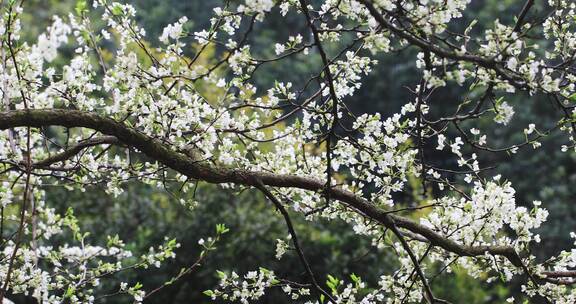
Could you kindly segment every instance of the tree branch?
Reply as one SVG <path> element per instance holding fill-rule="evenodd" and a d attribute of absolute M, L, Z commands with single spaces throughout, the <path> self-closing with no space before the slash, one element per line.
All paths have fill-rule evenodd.
<path fill-rule="evenodd" d="M 110 118 L 91 113 L 76 110 L 56 109 L 29 109 L 0 112 L 0 130 L 18 127 L 34 127 L 61 126 L 70 128 L 81 127 L 96 130 L 106 135 L 115 136 L 120 143 L 132 147 L 148 156 L 174 170 L 191 178 L 215 184 L 226 183 L 255 187 L 261 183 L 268 186 L 277 187 L 296 188 L 312 191 L 325 191 L 325 183 L 319 180 L 308 177 L 278 174 L 273 173 L 214 167 L 204 162 L 199 162 L 179 152 L 172 150 L 169 145 L 125 125 Z M 493 255 L 506 257 L 512 264 L 518 267 L 522 267 L 522 261 L 512 246 L 468 246 L 459 244 L 427 227 L 406 218 L 388 213 L 365 199 L 351 192 L 338 187 L 329 188 L 331 198 L 338 200 L 366 217 L 375 221 L 388 228 L 396 227 L 405 229 L 424 237 L 433 245 L 458 255 L 471 257 L 482 256 L 488 253 Z"/>
<path fill-rule="evenodd" d="M 521 11 L 517 17 L 517 21 L 513 30 L 516 32 L 520 32 L 521 27 L 522 29 L 523 22 L 526 16 L 533 5 L 534 4 L 534 0 L 527 0 L 524 5 Z"/>
<path fill-rule="evenodd" d="M 495 71 L 499 76 L 508 81 L 514 86 L 522 88 L 526 86 L 521 79 L 517 79 L 513 76 L 508 74 L 493 58 L 488 58 L 480 56 L 468 54 L 463 54 L 461 55 L 442 48 L 426 40 L 411 34 L 406 30 L 398 28 L 391 22 L 385 18 L 383 16 L 373 4 L 371 0 L 359 0 L 368 10 L 372 16 L 382 27 L 387 29 L 399 37 L 407 40 L 411 44 L 417 46 L 434 54 L 440 57 L 454 60 L 474 63 L 481 67 Z"/>
<path fill-rule="evenodd" d="M 113 136 L 102 136 L 81 141 L 75 145 L 64 151 L 40 161 L 33 164 L 33 167 L 38 168 L 46 168 L 55 163 L 67 160 L 81 152 L 83 149 L 103 144 L 120 144 L 119 140 Z"/>
<path fill-rule="evenodd" d="M 307 260 L 301 247 L 299 241 L 298 237 L 296 233 L 289 215 L 287 211 L 282 204 L 266 187 L 260 180 L 256 180 L 257 184 L 256 186 L 275 206 L 284 218 L 287 227 L 292 239 L 295 248 L 301 262 L 310 278 L 312 284 L 317 290 L 321 294 L 328 298 L 332 303 L 336 303 L 336 302 L 329 293 L 324 290 L 318 283 L 308 261 Z"/>

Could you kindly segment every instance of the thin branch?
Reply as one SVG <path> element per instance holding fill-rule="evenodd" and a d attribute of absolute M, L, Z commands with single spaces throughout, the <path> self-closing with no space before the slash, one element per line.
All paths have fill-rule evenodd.
<path fill-rule="evenodd" d="M 55 163 L 68 160 L 82 151 L 83 149 L 99 145 L 106 144 L 118 144 L 120 143 L 116 137 L 112 136 L 101 136 L 81 141 L 75 145 L 64 151 L 60 153 L 47 158 L 43 160 L 37 162 L 33 164 L 33 167 L 38 168 L 46 168 Z"/>
<path fill-rule="evenodd" d="M 287 211 L 282 204 L 266 187 L 260 179 L 255 182 L 257 183 L 255 187 L 261 191 L 275 206 L 284 218 L 287 228 L 292 238 L 293 243 L 300 260 L 306 271 L 312 283 L 317 291 L 329 299 L 332 303 L 336 303 L 329 293 L 324 290 L 318 283 L 308 261 L 307 260 L 302 249 L 296 233 L 289 215 Z"/>
<path fill-rule="evenodd" d="M 527 0 L 524 5 L 521 11 L 517 17 L 517 21 L 513 30 L 515 32 L 519 32 L 522 27 L 524 19 L 533 5 L 534 4 L 534 0 Z"/>

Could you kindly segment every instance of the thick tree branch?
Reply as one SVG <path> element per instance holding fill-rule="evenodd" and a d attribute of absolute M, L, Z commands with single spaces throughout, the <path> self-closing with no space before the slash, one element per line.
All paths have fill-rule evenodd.
<path fill-rule="evenodd" d="M 135 148 L 149 157 L 186 176 L 211 183 L 230 183 L 247 186 L 256 187 L 261 183 L 268 186 L 296 188 L 313 191 L 325 191 L 325 182 L 311 178 L 293 175 L 288 175 L 223 168 L 216 168 L 206 163 L 200 162 L 172 149 L 162 142 L 114 120 L 97 114 L 74 110 L 56 109 L 29 109 L 0 112 L 0 130 L 18 127 L 34 127 L 61 126 L 71 128 L 78 127 L 89 128 L 110 136 L 115 136 L 120 143 Z M 390 214 L 357 195 L 341 188 L 334 187 L 329 189 L 330 197 L 339 201 L 363 215 L 379 223 L 388 228 L 396 227 L 405 229 L 423 236 L 433 245 L 458 255 L 471 257 L 489 254 L 506 257 L 512 264 L 518 267 L 522 267 L 522 261 L 513 248 L 508 246 L 470 246 L 462 245 L 418 223 L 403 217 Z"/>

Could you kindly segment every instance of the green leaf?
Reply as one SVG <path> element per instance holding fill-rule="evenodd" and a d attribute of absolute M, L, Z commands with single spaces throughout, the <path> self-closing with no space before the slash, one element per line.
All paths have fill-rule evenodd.
<path fill-rule="evenodd" d="M 75 6 L 76 13 L 79 15 L 83 15 L 86 11 L 87 13 L 87 4 L 85 0 L 78 0 L 76 3 L 76 8 Z"/>
<path fill-rule="evenodd" d="M 226 227 L 225 224 L 217 224 L 216 227 L 216 233 L 219 234 L 224 234 L 228 232 L 229 232 L 229 228 Z"/>
<path fill-rule="evenodd" d="M 219 270 L 215 271 L 217 272 L 217 276 L 221 279 L 223 279 L 227 276 L 226 273 L 223 272 Z"/>
<path fill-rule="evenodd" d="M 353 272 L 350 276 L 352 281 L 357 284 L 359 284 L 361 280 L 361 278 L 354 273 Z"/>
<path fill-rule="evenodd" d="M 74 295 L 75 290 L 74 286 L 68 286 L 68 287 L 64 295 L 64 298 L 69 298 Z"/>
<path fill-rule="evenodd" d="M 326 283 L 329 288 L 331 289 L 332 293 L 336 293 L 337 291 L 337 289 L 340 283 L 339 279 L 329 274 L 327 275 L 328 279 Z"/>
<path fill-rule="evenodd" d="M 113 15 L 115 16 L 119 16 L 123 15 L 123 11 L 121 6 L 117 4 L 118 5 L 114 5 L 111 10 Z"/>

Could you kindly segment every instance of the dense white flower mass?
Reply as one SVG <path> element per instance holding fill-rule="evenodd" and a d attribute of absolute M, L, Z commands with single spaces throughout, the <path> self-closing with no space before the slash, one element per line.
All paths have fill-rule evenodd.
<path fill-rule="evenodd" d="M 45 61 L 50 62 L 57 57 L 57 51 L 58 47 L 68 41 L 68 35 L 70 35 L 71 30 L 70 26 L 64 23 L 61 18 L 55 16 L 52 26 L 48 28 L 47 33 L 44 33 L 38 36 L 38 43 L 32 48 L 36 48 L 33 53 L 41 54 Z"/>
<path fill-rule="evenodd" d="M 239 6 L 238 7 L 238 12 L 244 12 L 248 13 L 253 12 L 262 13 L 269 12 L 274 6 L 275 5 L 273 0 L 246 0 L 244 4 Z"/>
<path fill-rule="evenodd" d="M 543 262 L 531 253 L 531 247 L 541 241 L 537 231 L 548 218 L 547 202 L 517 202 L 514 186 L 499 175 L 498 168 L 486 168 L 481 153 L 523 153 L 523 146 L 538 148 L 552 131 L 543 131 L 543 124 L 530 123 L 518 132 L 525 142 L 494 149 L 488 128 L 511 128 L 516 110 L 523 106 L 503 99 L 511 93 L 543 94 L 556 101 L 563 114 L 553 131 L 568 133 L 562 152 L 575 147 L 573 107 L 565 105 L 575 100 L 576 78 L 572 65 L 576 51 L 576 3 L 552 0 L 543 25 L 533 25 L 520 18 L 512 22 L 493 20 L 486 29 L 475 29 L 476 22 L 462 17 L 470 1 L 271 0 L 237 1 L 214 9 L 209 28 L 195 28 L 185 15 L 162 30 L 157 47 L 151 47 L 131 5 L 104 0 L 96 0 L 91 8 L 80 0 L 74 15 L 54 17 L 51 25 L 31 44 L 20 39 L 22 8 L 14 1 L 2 6 L 0 84 L 3 109 L 0 113 L 0 207 L 21 211 L 6 216 L 16 239 L 2 237 L 0 279 L 0 300 L 8 293 L 31 295 L 41 303 L 95 303 L 101 280 L 122 270 L 157 268 L 174 257 L 179 244 L 171 238 L 143 253 L 131 252 L 118 237 L 110 236 L 108 244 L 92 244 L 71 209 L 61 216 L 44 201 L 49 187 L 85 190 L 98 183 L 113 197 L 123 194 L 125 182 L 135 180 L 160 188 L 173 181 L 183 194 L 196 188 L 194 183 L 207 182 L 238 191 L 254 187 L 262 192 L 284 218 L 290 233 L 287 238 L 270 240 L 277 261 L 294 254 L 303 266 L 306 278 L 286 278 L 259 265 L 245 274 L 219 272 L 219 285 L 205 292 L 207 299 L 255 304 L 273 287 L 297 303 L 444 303 L 434 296 L 428 279 L 460 269 L 480 281 L 522 282 L 522 291 L 527 297 L 537 296 L 555 303 L 575 303 L 576 289 L 569 286 L 576 282 L 576 250 L 570 248 Z M 353 273 L 344 279 L 313 273 L 291 223 L 290 216 L 312 221 L 345 222 L 359 238 L 368 238 L 375 249 L 394 257 L 394 269 L 383 269 L 378 282 L 366 282 Z M 415 50 L 411 65 L 421 82 L 385 84 L 408 90 L 411 97 L 391 113 L 356 113 L 349 101 L 366 87 L 363 81 L 379 63 L 375 58 L 386 58 L 406 49 Z M 258 34 L 268 18 L 288 17 L 300 20 L 302 28 L 290 30 L 261 53 L 250 36 Z M 150 288 L 135 282 L 123 282 L 116 293 L 130 295 L 136 304 L 144 301 Z M 468 91 L 456 105 L 435 98 L 437 92 L 450 85 Z M 261 70 L 279 61 L 288 69 L 275 81 L 258 81 Z M 199 239 L 201 261 L 227 229 L 219 225 L 216 237 Z M 308 57 L 322 64 L 310 64 L 311 73 L 293 78 Z M 56 61 L 63 46 L 74 52 L 70 60 Z M 87 11 L 95 10 L 104 23 L 92 21 Z M 441 154 L 445 163 L 431 162 L 429 154 Z M 54 240 L 70 235 L 68 242 L 58 243 Z M 180 202 L 193 211 L 192 204 Z"/>
<path fill-rule="evenodd" d="M 171 24 L 164 28 L 162 34 L 159 38 L 160 41 L 166 44 L 168 44 L 170 39 L 174 40 L 178 40 L 182 34 L 183 32 L 183 25 L 188 21 L 187 17 L 183 16 L 177 23 Z M 206 35 L 202 33 L 203 34 L 197 34 L 197 35 L 201 40 L 198 41 L 201 43 L 205 42 Z"/>
<path fill-rule="evenodd" d="M 497 113 L 495 118 L 494 119 L 495 122 L 506 125 L 509 123 L 515 113 L 513 107 L 506 102 L 502 102 L 502 103 L 496 106 L 496 109 Z"/>

